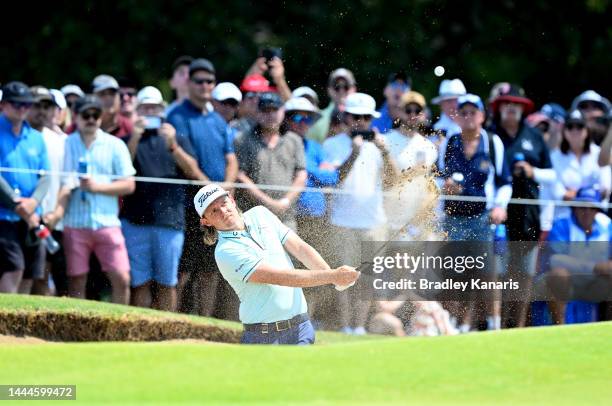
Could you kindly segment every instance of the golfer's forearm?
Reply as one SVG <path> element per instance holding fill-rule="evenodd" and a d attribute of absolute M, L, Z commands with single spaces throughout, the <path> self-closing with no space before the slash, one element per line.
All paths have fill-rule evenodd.
<path fill-rule="evenodd" d="M 330 267 L 317 251 L 311 246 L 305 242 L 295 233 L 291 233 L 284 245 L 288 252 L 296 258 L 310 270 L 323 269 L 330 269 Z"/>
<path fill-rule="evenodd" d="M 324 285 L 334 283 L 334 275 L 336 271 L 331 269 L 315 270 L 304 270 L 288 269 L 284 270 L 264 268 L 258 269 L 253 273 L 249 279 L 249 283 L 271 284 L 276 285 L 292 287 L 311 287 Z"/>

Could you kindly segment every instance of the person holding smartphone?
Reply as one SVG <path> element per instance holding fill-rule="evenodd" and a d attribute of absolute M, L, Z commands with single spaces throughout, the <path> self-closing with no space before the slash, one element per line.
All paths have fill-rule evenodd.
<path fill-rule="evenodd" d="M 390 186 L 397 177 L 397 172 L 381 135 L 370 130 L 372 119 L 381 116 L 376 110 L 375 100 L 369 95 L 362 93 L 352 93 L 346 98 L 345 109 L 345 120 L 349 131 L 326 139 L 323 147 L 326 161 L 337 167 L 339 178 L 338 188 L 343 192 L 332 196 L 331 205 L 331 219 L 334 250 L 339 256 L 333 260 L 336 265 L 342 263 L 358 265 L 361 255 L 361 243 L 365 241 L 384 241 L 386 237 L 386 217 L 383 205 L 383 188 Z M 362 291 L 365 287 L 365 282 L 356 284 L 355 288 L 339 294 L 339 311 L 342 332 L 361 335 L 366 333 L 365 327 L 371 302 L 363 299 Z"/>
<path fill-rule="evenodd" d="M 254 75 L 268 76 L 270 80 L 271 88 L 269 91 L 277 92 L 281 97 L 282 101 L 285 102 L 291 98 L 291 90 L 288 85 L 286 80 L 282 52 L 280 48 L 265 48 L 260 51 L 256 60 L 246 73 L 245 78 Z"/>
<path fill-rule="evenodd" d="M 185 191 L 183 186 L 144 182 L 139 182 L 133 194 L 125 198 L 121 213 L 122 225 L 126 240 L 131 271 L 132 304 L 143 307 L 150 307 L 171 311 L 176 309 L 176 290 L 178 267 L 184 240 L 184 206 Z M 135 130 L 128 144 L 131 156 L 138 176 L 165 178 L 203 179 L 204 177 L 198 166 L 192 146 L 188 138 L 177 134 L 173 126 L 165 122 L 163 114 L 165 106 L 160 90 L 148 85 L 137 93 L 137 112 L 139 116 L 135 124 Z"/>

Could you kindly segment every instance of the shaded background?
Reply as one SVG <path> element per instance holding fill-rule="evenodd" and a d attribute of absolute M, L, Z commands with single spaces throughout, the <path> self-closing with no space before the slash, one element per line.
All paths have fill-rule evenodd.
<path fill-rule="evenodd" d="M 469 90 L 486 98 L 493 83 L 511 80 L 522 85 L 538 105 L 554 100 L 567 107 L 575 95 L 589 87 L 609 97 L 612 93 L 609 76 L 612 65 L 612 7 L 610 0 L 582 0 L 565 3 L 548 0 L 512 1 L 454 1 L 420 0 L 391 2 L 379 0 L 338 0 L 325 2 L 279 1 L 148 1 L 122 0 L 105 3 L 88 0 L 76 2 L 58 0 L 54 2 L 11 4 L 15 10 L 9 13 L 5 2 L 1 37 L 0 82 L 19 79 L 30 85 L 39 84 L 57 88 L 67 83 L 77 83 L 87 90 L 94 76 L 101 73 L 133 77 L 142 85 L 152 84 L 160 87 L 168 98 L 172 96 L 167 83 L 173 59 L 182 54 L 207 57 L 216 65 L 218 80 L 239 83 L 261 47 L 267 45 L 283 47 L 287 78 L 290 86 L 310 85 L 316 89 L 326 106 L 325 80 L 332 69 L 343 66 L 354 71 L 360 89 L 382 100 L 382 90 L 389 72 L 404 70 L 413 78 L 413 89 L 424 93 L 428 100 L 436 94 L 440 79 L 433 75 L 434 66 L 441 65 L 447 70 L 444 78 L 461 77 Z"/>

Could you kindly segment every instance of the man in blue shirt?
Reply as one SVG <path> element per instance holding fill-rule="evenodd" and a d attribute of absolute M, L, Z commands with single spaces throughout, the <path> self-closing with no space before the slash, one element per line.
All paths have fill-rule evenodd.
<path fill-rule="evenodd" d="M 444 227 L 450 241 L 471 241 L 487 243 L 485 249 L 489 248 L 488 242 L 492 240 L 490 224 L 498 225 L 506 221 L 506 210 L 512 191 L 510 184 L 511 178 L 509 169 L 504 157 L 504 147 L 498 136 L 487 132 L 481 127 L 484 122 L 484 106 L 479 96 L 468 94 L 457 98 L 458 114 L 458 122 L 461 129 L 460 133 L 450 135 L 445 151 L 443 176 L 444 182 L 443 190 L 444 194 L 487 198 L 481 202 L 447 200 L 444 204 L 445 218 Z M 489 329 L 499 329 L 501 325 L 499 302 L 500 298 L 490 298 L 486 303 Z M 470 310 L 463 315 L 460 330 L 466 332 L 471 327 Z M 494 270 L 492 268 L 483 278 L 495 280 Z"/>
<path fill-rule="evenodd" d="M 555 324 L 564 324 L 567 300 L 572 299 L 596 301 L 596 295 L 605 300 L 609 299 L 612 291 L 612 261 L 610 257 L 610 238 L 612 234 L 612 223 L 609 217 L 600 211 L 598 206 L 602 200 L 598 191 L 593 188 L 582 188 L 577 193 L 575 201 L 580 202 L 591 203 L 593 207 L 573 207 L 571 215 L 555 221 L 548 236 L 549 262 L 550 268 L 546 274 L 546 284 L 553 298 L 549 303 L 552 317 Z"/>
<path fill-rule="evenodd" d="M 400 100 L 403 94 L 411 90 L 411 79 L 403 72 L 397 72 L 390 75 L 386 86 L 383 92 L 386 100 L 385 102 L 379 111 L 381 117 L 375 118 L 372 122 L 372 128 L 376 128 L 381 134 L 384 134 L 395 128 L 394 123 L 399 121 Z"/>
<path fill-rule="evenodd" d="M 45 258 L 44 245 L 32 238 L 33 228 L 37 227 L 40 222 L 41 211 L 39 206 L 48 189 L 50 178 L 34 173 L 0 172 L 0 292 L 16 293 L 22 278 L 27 279 L 37 279 L 43 276 Z M 0 167 L 30 170 L 49 170 L 49 162 L 42 134 L 31 127 L 25 120 L 28 112 L 35 100 L 28 86 L 20 82 L 10 82 L 3 87 L 2 105 L 2 115 L 0 115 Z"/>
<path fill-rule="evenodd" d="M 121 215 L 131 269 L 132 303 L 137 306 L 148 307 L 169 311 L 174 311 L 176 307 L 176 288 L 178 267 L 184 240 L 184 222 L 185 188 L 181 185 L 162 184 L 150 182 L 142 182 L 136 185 L 135 193 L 124 198 Z M 189 138 L 176 135 L 176 131 L 170 124 L 162 122 L 164 103 L 160 90 L 148 85 L 137 93 L 138 104 L 136 112 L 141 118 L 136 124 L 128 145 L 137 175 L 144 177 L 202 179 L 203 175 L 198 166 Z M 144 127 L 140 127 L 139 122 L 143 122 Z"/>
<path fill-rule="evenodd" d="M 207 106 L 212 101 L 212 94 L 216 81 L 214 65 L 208 59 L 200 58 L 192 61 L 189 67 L 188 98 L 172 110 L 166 119 L 176 130 L 178 136 L 187 137 L 193 147 L 200 168 L 207 181 L 234 183 L 238 172 L 238 162 L 234 151 L 232 130 L 222 117 L 216 112 L 209 112 Z M 201 233 L 199 227 L 199 220 L 191 210 L 185 210 L 185 238 L 182 255 L 179 267 L 178 304 L 180 311 L 210 316 L 215 309 L 216 296 L 219 279 L 212 248 L 201 246 Z M 193 196 L 198 188 L 189 187 L 186 196 Z M 230 297 L 227 301 L 236 301 Z"/>
<path fill-rule="evenodd" d="M 240 320 L 245 324 L 241 343 L 258 344 L 313 344 L 315 339 L 314 331 L 307 315 L 307 305 L 301 288 L 331 284 L 341 287 L 352 285 L 361 273 L 346 265 L 332 270 L 318 252 L 305 242 L 268 209 L 262 206 L 257 206 L 242 214 L 227 191 L 214 183 L 201 188 L 194 198 L 194 206 L 204 229 L 204 240 L 208 245 L 218 241 L 215 251 L 216 261 L 222 274 L 240 298 Z M 294 256 L 310 270 L 295 270 L 288 254 Z"/>

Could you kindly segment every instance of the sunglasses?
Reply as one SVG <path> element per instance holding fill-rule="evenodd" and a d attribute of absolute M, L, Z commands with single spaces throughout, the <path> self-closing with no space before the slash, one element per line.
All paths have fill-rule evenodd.
<path fill-rule="evenodd" d="M 406 114 L 413 114 L 417 115 L 421 113 L 422 111 L 422 109 L 420 108 L 407 108 L 404 110 Z"/>
<path fill-rule="evenodd" d="M 586 101 L 579 104 L 579 109 L 584 110 L 602 110 L 602 106 L 597 103 L 592 101 Z"/>
<path fill-rule="evenodd" d="M 43 110 L 47 110 L 54 106 L 53 104 L 49 103 L 36 103 L 31 107 L 37 108 Z"/>
<path fill-rule="evenodd" d="M 201 85 L 205 83 L 209 85 L 213 84 L 215 83 L 215 79 L 205 78 L 191 78 L 191 81 L 196 84 L 199 85 Z"/>
<path fill-rule="evenodd" d="M 308 115 L 299 114 L 295 114 L 289 119 L 293 122 L 297 124 L 303 123 L 309 125 L 313 123 L 313 117 L 312 117 Z"/>
<path fill-rule="evenodd" d="M 407 84 L 397 81 L 389 83 L 390 88 L 397 90 L 405 91 L 409 89 L 409 87 Z"/>
<path fill-rule="evenodd" d="M 25 102 L 10 102 L 11 106 L 15 109 L 20 109 L 24 108 L 28 109 L 32 107 L 33 103 Z"/>
<path fill-rule="evenodd" d="M 575 123 L 565 124 L 565 128 L 570 131 L 573 130 L 578 129 L 576 130 L 581 130 L 585 128 L 585 125 L 583 124 Z"/>
<path fill-rule="evenodd" d="M 237 100 L 231 99 L 227 99 L 220 102 L 220 103 L 225 106 L 233 107 L 237 107 L 239 103 Z"/>
<path fill-rule="evenodd" d="M 254 98 L 258 96 L 258 93 L 256 92 L 247 92 L 244 97 L 247 99 L 249 99 Z"/>
<path fill-rule="evenodd" d="M 360 120 L 368 121 L 372 119 L 372 116 L 370 115 L 357 115 L 349 113 L 347 114 L 350 114 L 352 116 L 355 121 Z"/>
<path fill-rule="evenodd" d="M 342 91 L 347 91 L 351 88 L 347 85 L 337 84 L 338 85 L 334 85 L 333 89 L 337 92 Z"/>
<path fill-rule="evenodd" d="M 258 111 L 262 113 L 275 113 L 280 109 L 272 106 L 265 106 L 267 107 L 259 108 L 258 107 Z"/>
<path fill-rule="evenodd" d="M 98 120 L 100 117 L 101 116 L 100 113 L 89 113 L 85 112 L 85 113 L 80 114 L 81 118 L 86 121 L 88 121 L 93 118 L 94 120 Z"/>

